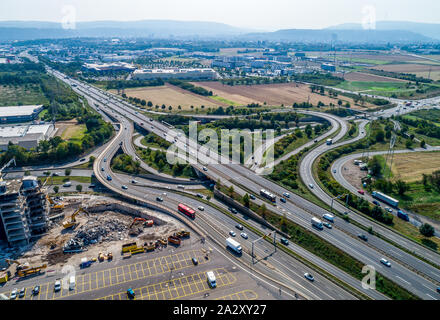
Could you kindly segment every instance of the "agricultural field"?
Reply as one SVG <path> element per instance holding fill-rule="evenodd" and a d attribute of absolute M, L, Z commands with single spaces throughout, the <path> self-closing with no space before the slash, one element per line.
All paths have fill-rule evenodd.
<path fill-rule="evenodd" d="M 48 103 L 47 99 L 41 90 L 39 85 L 35 85 L 27 84 L 29 85 L 15 86 L 0 86 L 0 106 L 10 106 L 25 105 L 46 104 Z"/>
<path fill-rule="evenodd" d="M 352 82 L 356 81 L 367 82 L 404 82 L 406 83 L 407 81 L 394 78 L 387 77 L 371 74 L 359 72 L 352 72 L 345 74 L 344 79 L 347 81 Z"/>
<path fill-rule="evenodd" d="M 178 109 L 179 104 L 183 110 L 191 110 L 191 105 L 195 108 L 199 108 L 203 105 L 205 108 L 222 106 L 229 106 L 229 104 L 198 95 L 174 86 L 167 84 L 167 85 L 155 87 L 147 87 L 131 88 L 125 89 L 125 94 L 129 97 L 137 98 L 152 102 L 154 106 L 157 105 L 161 106 L 165 103 L 168 111 L 168 107 L 172 106 L 175 113 Z M 110 92 L 116 94 L 116 90 L 110 90 Z"/>
<path fill-rule="evenodd" d="M 422 174 L 430 174 L 435 171 L 440 169 L 440 152 L 421 152 L 419 153 L 397 154 L 394 155 L 392 169 L 393 178 L 402 180 L 406 182 L 411 182 L 418 181 L 422 179 Z"/>
<path fill-rule="evenodd" d="M 326 105 L 332 103 L 336 106 L 340 98 L 344 103 L 349 102 L 353 109 L 361 107 L 356 106 L 353 100 L 350 98 L 340 96 L 336 99 L 321 95 L 317 93 L 311 93 L 310 87 L 308 85 L 296 84 L 279 84 L 257 85 L 237 85 L 235 86 L 225 85 L 219 82 L 195 82 L 194 84 L 208 90 L 213 91 L 214 95 L 218 96 L 241 105 L 246 105 L 252 103 L 266 104 L 270 106 L 279 106 L 283 104 L 290 106 L 294 103 L 309 102 L 316 106 L 320 100 Z M 365 107 L 371 107 L 372 105 L 366 104 Z"/>

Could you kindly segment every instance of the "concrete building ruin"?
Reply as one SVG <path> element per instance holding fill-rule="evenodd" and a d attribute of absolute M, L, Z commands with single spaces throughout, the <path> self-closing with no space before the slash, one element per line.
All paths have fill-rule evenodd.
<path fill-rule="evenodd" d="M 0 239 L 7 241 L 10 246 L 19 246 L 26 245 L 35 240 L 43 233 L 47 231 L 49 222 L 48 209 L 45 194 L 38 179 L 33 176 L 26 176 L 20 179 L 0 181 Z"/>

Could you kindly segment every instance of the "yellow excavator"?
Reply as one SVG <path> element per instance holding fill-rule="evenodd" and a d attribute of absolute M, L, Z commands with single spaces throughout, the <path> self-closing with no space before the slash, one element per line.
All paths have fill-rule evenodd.
<path fill-rule="evenodd" d="M 67 220 L 63 222 L 63 228 L 66 229 L 76 226 L 78 224 L 75 219 L 77 215 L 81 212 L 85 212 L 85 210 L 81 207 L 80 207 L 70 216 L 70 220 Z"/>
<path fill-rule="evenodd" d="M 6 259 L 6 263 L 7 262 L 9 266 L 14 263 L 17 264 L 16 270 L 15 273 L 20 277 L 24 277 L 32 274 L 41 273 L 45 268 L 46 270 L 47 265 L 45 264 L 39 266 L 35 266 L 35 267 L 30 266 L 28 262 L 23 263 L 23 264 L 15 260 Z"/>
<path fill-rule="evenodd" d="M 50 210 L 53 212 L 60 211 L 64 209 L 65 205 L 62 203 L 53 201 L 46 193 L 46 198 L 50 204 Z"/>

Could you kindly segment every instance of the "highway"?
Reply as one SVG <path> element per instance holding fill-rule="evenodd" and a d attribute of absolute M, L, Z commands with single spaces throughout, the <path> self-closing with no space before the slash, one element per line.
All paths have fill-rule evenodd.
<path fill-rule="evenodd" d="M 354 237 L 347 237 L 346 233 L 335 228 L 330 232 L 320 232 L 320 236 L 322 236 L 335 245 L 339 247 L 364 263 L 373 265 L 379 271 L 397 283 L 425 299 L 434 299 L 431 294 L 435 291 L 435 285 L 428 280 L 423 278 L 396 262 L 392 261 L 393 266 L 392 271 L 379 264 L 379 260 L 382 256 L 382 253 L 373 248 Z M 86 85 L 85 89 L 89 94 L 94 95 L 103 100 L 111 97 L 111 101 L 106 102 L 109 107 L 136 122 L 141 126 L 148 122 L 153 127 L 152 131 L 171 142 L 175 138 L 179 141 L 175 144 L 180 148 L 184 148 L 186 141 L 182 138 L 168 136 L 169 128 L 155 121 L 151 121 L 145 116 L 141 114 L 135 114 L 134 110 L 128 107 L 120 100 L 111 96 L 110 94 L 101 92 L 97 89 Z M 256 175 L 242 167 L 237 171 L 231 172 L 229 166 L 221 165 L 216 165 L 216 169 L 221 170 L 222 176 L 236 177 L 240 177 L 240 172 L 246 172 L 246 176 L 252 173 L 254 179 L 262 179 L 261 184 L 267 187 L 272 191 L 277 192 L 277 189 L 271 189 L 272 187 L 280 189 L 280 187 L 259 176 Z M 290 200 L 285 205 L 289 213 L 287 217 L 298 223 L 297 211 L 302 213 L 300 224 L 315 232 L 310 225 L 310 221 L 311 213 L 299 208 Z M 259 188 L 254 181 L 248 181 L 245 186 L 249 189 Z M 189 147 L 190 151 L 197 151 L 197 144 L 190 140 Z M 70 84 L 81 85 L 80 83 L 74 80 L 69 80 Z M 201 160 L 209 160 L 202 151 Z M 343 136 L 344 129 L 338 134 Z M 302 199 L 303 202 L 309 203 Z M 151 130 L 148 126 L 147 130 Z"/>

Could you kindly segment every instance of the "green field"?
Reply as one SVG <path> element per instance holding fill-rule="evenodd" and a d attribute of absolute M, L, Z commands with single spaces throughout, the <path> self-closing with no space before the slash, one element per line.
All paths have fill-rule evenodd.
<path fill-rule="evenodd" d="M 215 95 L 211 96 L 210 98 L 220 102 L 225 103 L 231 106 L 237 106 L 241 105 L 235 102 L 219 96 Z"/>
<path fill-rule="evenodd" d="M 45 104 L 49 104 L 47 99 L 41 90 L 39 85 L 26 84 L 28 85 L 16 86 L 0 86 L 0 106 L 11 106 L 24 105 Z"/>
<path fill-rule="evenodd" d="M 63 140 L 81 142 L 81 140 L 84 136 L 87 130 L 86 125 L 84 124 L 79 124 L 77 125 L 68 127 L 62 134 L 61 137 Z"/>

